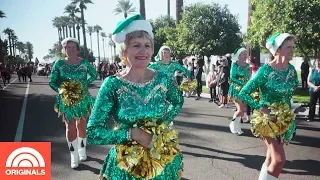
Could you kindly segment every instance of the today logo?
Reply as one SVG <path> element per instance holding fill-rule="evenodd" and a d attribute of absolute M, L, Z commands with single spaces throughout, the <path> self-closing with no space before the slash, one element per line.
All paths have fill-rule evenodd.
<path fill-rule="evenodd" d="M 22 179 L 29 180 L 51 180 L 51 142 L 0 142 L 0 148 L 5 152 L 0 154 L 0 179 L 11 180 Z"/>

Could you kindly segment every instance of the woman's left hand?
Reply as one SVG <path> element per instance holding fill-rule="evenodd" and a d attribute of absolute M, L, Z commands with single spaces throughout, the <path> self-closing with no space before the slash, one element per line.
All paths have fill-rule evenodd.
<path fill-rule="evenodd" d="M 131 133 L 132 139 L 136 141 L 144 147 L 150 149 L 151 145 L 150 144 L 152 140 L 152 135 L 148 133 L 147 133 L 141 129 L 136 127 L 131 129 Z"/>

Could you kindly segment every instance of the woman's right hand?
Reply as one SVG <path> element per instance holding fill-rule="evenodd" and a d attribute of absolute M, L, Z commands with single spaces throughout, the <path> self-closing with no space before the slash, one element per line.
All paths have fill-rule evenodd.
<path fill-rule="evenodd" d="M 150 149 L 150 144 L 152 140 L 152 135 L 151 135 L 148 133 L 147 133 L 141 129 L 136 127 L 131 129 L 131 136 L 132 140 L 135 140 L 136 141 L 144 147 Z"/>
<path fill-rule="evenodd" d="M 270 114 L 270 110 L 266 107 L 263 107 L 261 110 L 263 113 L 269 115 Z"/>

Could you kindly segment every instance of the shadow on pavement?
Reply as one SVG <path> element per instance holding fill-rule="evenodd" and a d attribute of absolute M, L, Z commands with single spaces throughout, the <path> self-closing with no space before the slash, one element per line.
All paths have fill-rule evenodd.
<path fill-rule="evenodd" d="M 188 122 L 184 122 L 177 120 L 173 122 L 175 125 L 180 126 L 199 129 L 205 130 L 209 130 L 225 132 L 231 133 L 228 126 L 220 126 L 211 124 L 207 124 Z M 307 146 L 311 147 L 320 148 L 320 142 L 319 144 L 320 137 L 316 138 L 317 137 L 311 137 L 299 135 L 299 129 L 297 129 L 297 133 L 296 136 L 292 139 L 291 144 L 293 144 L 303 146 Z M 240 136 L 245 136 L 255 138 L 257 137 L 254 137 L 249 129 L 242 129 L 244 132 L 245 133 Z"/>
<path fill-rule="evenodd" d="M 184 151 L 183 154 L 189 155 L 197 157 L 200 157 L 212 159 L 216 159 L 235 162 L 238 162 L 242 164 L 246 167 L 260 171 L 261 166 L 265 159 L 265 157 L 263 156 L 255 155 L 241 154 L 229 152 L 218 150 L 211 148 L 188 144 L 184 143 L 179 144 L 190 148 L 196 148 L 204 150 L 213 152 L 224 155 L 229 155 L 237 157 L 238 158 L 228 158 L 219 156 L 215 156 L 206 154 L 201 154 L 189 152 Z M 289 172 L 283 169 L 283 173 L 286 173 L 300 175 L 320 175 L 319 166 L 320 168 L 320 161 L 310 160 L 298 160 L 288 161 L 287 159 L 284 169 L 301 170 L 306 171 L 304 172 Z"/>

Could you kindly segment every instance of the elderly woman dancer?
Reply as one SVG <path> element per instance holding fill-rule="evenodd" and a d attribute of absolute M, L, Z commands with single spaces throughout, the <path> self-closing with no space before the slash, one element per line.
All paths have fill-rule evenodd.
<path fill-rule="evenodd" d="M 71 168 L 77 168 L 79 165 L 79 160 L 83 161 L 87 159 L 86 150 L 86 121 L 89 115 L 94 102 L 94 98 L 90 94 L 88 90 L 88 85 L 96 79 L 96 72 L 94 68 L 87 60 L 81 59 L 78 55 L 80 48 L 78 40 L 73 38 L 66 38 L 61 43 L 63 47 L 63 52 L 67 57 L 64 59 L 57 60 L 54 65 L 52 71 L 49 84 L 52 89 L 58 93 L 56 98 L 55 111 L 59 114 L 57 115 L 62 117 L 66 127 L 66 137 L 71 157 Z"/>
<path fill-rule="evenodd" d="M 294 113 L 290 109 L 291 104 L 290 101 L 293 94 L 298 85 L 298 79 L 294 66 L 288 62 L 293 59 L 294 49 L 294 36 L 287 33 L 278 33 L 267 40 L 266 47 L 275 58 L 260 68 L 256 74 L 244 87 L 239 94 L 240 99 L 256 110 L 251 121 L 252 128 L 251 129 L 254 135 L 263 139 L 267 147 L 267 152 L 265 162 L 264 162 L 259 176 L 259 180 L 274 180 L 278 179 L 286 160 L 285 158 L 284 143 L 288 144 L 290 141 L 295 131 L 296 124 L 294 118 Z M 260 102 L 255 101 L 251 95 L 258 87 L 260 91 Z"/>
<path fill-rule="evenodd" d="M 191 74 L 189 70 L 184 67 L 179 63 L 171 60 L 171 51 L 170 47 L 166 46 L 162 46 L 159 50 L 155 58 L 156 62 L 150 65 L 149 68 L 151 68 L 158 71 L 164 71 L 170 77 L 174 78 L 174 75 L 176 71 L 180 71 L 181 72 L 189 79 L 191 78 Z"/>
<path fill-rule="evenodd" d="M 229 90 L 228 94 L 231 99 L 233 99 L 234 103 L 236 106 L 237 111 L 234 113 L 232 121 L 229 126 L 232 133 L 241 135 L 243 132 L 241 129 L 241 118 L 243 117 L 245 110 L 246 107 L 244 103 L 240 100 L 239 99 L 239 93 L 240 91 L 250 78 L 251 75 L 250 68 L 249 64 L 246 62 L 247 58 L 247 50 L 244 48 L 239 48 L 235 50 L 234 54 L 232 54 L 232 60 L 233 62 L 231 66 L 230 79 L 231 84 Z"/>
<path fill-rule="evenodd" d="M 170 180 L 180 179 L 183 167 L 183 157 L 178 148 L 172 143 L 169 149 L 157 148 L 159 137 L 164 137 L 161 130 L 151 132 L 147 130 L 150 124 L 156 124 L 156 127 L 162 127 L 175 134 L 170 128 L 162 123 L 170 123 L 179 112 L 183 104 L 183 98 L 176 86 L 172 77 L 169 78 L 164 72 L 158 71 L 148 68 L 154 49 L 154 42 L 151 24 L 139 15 L 134 15 L 118 23 L 113 33 L 113 37 L 114 41 L 120 44 L 122 60 L 125 62 L 127 68 L 117 74 L 105 79 L 100 89 L 90 118 L 88 124 L 87 131 L 88 143 L 101 145 L 112 144 L 116 144 L 110 150 L 100 171 L 100 179 L 116 180 L 123 179 L 150 179 L 159 180 L 172 179 Z M 110 116 L 114 117 L 115 128 L 110 127 L 108 121 Z M 173 153 L 164 159 L 162 155 L 165 150 Z M 161 144 L 166 146 L 166 141 Z"/>

